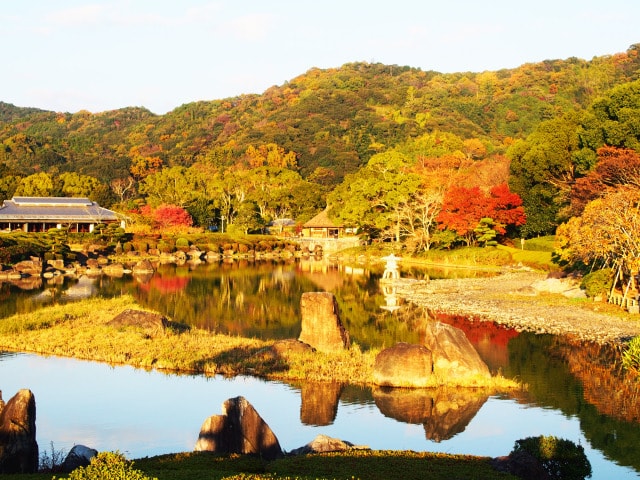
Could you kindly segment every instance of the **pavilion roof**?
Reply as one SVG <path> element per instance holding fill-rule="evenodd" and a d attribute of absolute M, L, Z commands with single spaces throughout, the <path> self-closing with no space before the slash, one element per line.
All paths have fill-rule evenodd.
<path fill-rule="evenodd" d="M 114 221 L 120 219 L 116 213 L 101 206 L 87 198 L 69 197 L 14 197 L 10 200 L 5 200 L 0 208 L 0 221 L 70 221 L 91 222 Z"/>

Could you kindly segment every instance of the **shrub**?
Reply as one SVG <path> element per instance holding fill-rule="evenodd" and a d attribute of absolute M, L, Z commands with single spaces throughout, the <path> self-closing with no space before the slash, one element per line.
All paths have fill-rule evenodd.
<path fill-rule="evenodd" d="M 511 453 L 514 454 L 525 452 L 531 455 L 538 460 L 550 479 L 575 480 L 583 480 L 584 478 L 591 477 L 592 471 L 590 463 L 585 454 L 582 446 L 576 444 L 569 440 L 559 438 L 552 436 L 538 436 L 517 440 Z"/>
<path fill-rule="evenodd" d="M 634 372 L 639 373 L 640 371 L 640 336 L 637 336 L 631 339 L 622 354 L 622 363 L 625 368 Z"/>
<path fill-rule="evenodd" d="M 606 296 L 612 287 L 613 279 L 613 270 L 609 268 L 597 270 L 586 275 L 583 278 L 580 286 L 584 289 L 588 297 L 592 298 L 601 295 Z"/>
<path fill-rule="evenodd" d="M 44 473 L 54 473 L 60 471 L 63 462 L 66 456 L 65 450 L 56 450 L 52 441 L 50 444 L 50 451 L 45 450 L 40 452 L 39 461 L 39 472 Z"/>
<path fill-rule="evenodd" d="M 187 251 L 189 248 L 189 242 L 186 238 L 182 237 L 180 237 L 176 239 L 175 244 L 176 249 L 184 251 Z"/>
<path fill-rule="evenodd" d="M 133 469 L 133 462 L 126 459 L 123 455 L 118 452 L 101 452 L 91 460 L 90 465 L 83 467 L 79 467 L 69 474 L 68 479 L 58 479 L 61 480 L 151 480 L 142 471 Z"/>

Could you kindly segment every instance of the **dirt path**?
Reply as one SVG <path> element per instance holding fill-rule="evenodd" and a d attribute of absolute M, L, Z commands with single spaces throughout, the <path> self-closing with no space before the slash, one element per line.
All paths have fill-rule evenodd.
<path fill-rule="evenodd" d="M 546 278 L 545 273 L 528 272 L 511 272 L 487 278 L 475 278 L 435 280 L 426 281 L 407 279 L 393 280 L 398 296 L 414 304 L 432 309 L 432 311 L 469 316 L 482 320 L 492 321 L 523 331 L 530 331 L 538 333 L 567 334 L 599 343 L 620 342 L 640 334 L 640 315 L 627 314 L 609 305 L 583 301 L 572 301 L 559 293 L 554 294 L 541 292 L 534 287 Z"/>

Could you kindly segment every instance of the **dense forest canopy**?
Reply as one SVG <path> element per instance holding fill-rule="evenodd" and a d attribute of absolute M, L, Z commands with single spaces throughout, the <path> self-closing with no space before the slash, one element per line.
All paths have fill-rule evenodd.
<path fill-rule="evenodd" d="M 416 250 L 459 243 L 489 245 L 510 236 L 532 236 L 555 232 L 556 226 L 581 213 L 573 186 L 596 169 L 604 146 L 640 151 L 640 43 L 624 52 L 585 60 L 575 58 L 529 63 L 513 69 L 445 74 L 404 66 L 359 62 L 328 69 L 315 68 L 263 93 L 185 104 L 162 116 L 139 106 L 97 113 L 82 111 L 70 113 L 18 107 L 0 102 L 0 200 L 16 195 L 85 195 L 122 211 L 142 213 L 172 204 L 187 211 L 195 225 L 206 227 L 223 223 L 250 232 L 277 218 L 291 218 L 303 223 L 330 203 L 332 217 L 354 223 L 371 237 L 405 240 Z M 597 197 L 597 182 L 590 182 L 589 200 Z M 478 201 L 473 205 L 464 202 L 470 194 Z"/>

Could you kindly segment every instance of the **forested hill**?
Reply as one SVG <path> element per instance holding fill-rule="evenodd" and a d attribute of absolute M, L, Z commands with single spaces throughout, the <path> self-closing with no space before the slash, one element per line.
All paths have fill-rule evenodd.
<path fill-rule="evenodd" d="M 155 115 L 145 108 L 129 107 L 95 114 L 85 111 L 74 113 L 52 112 L 0 103 L 0 174 L 21 177 L 38 172 L 58 173 L 68 171 L 93 176 L 105 183 L 130 176 L 133 172 L 165 166 L 189 166 L 199 160 L 222 168 L 235 164 L 245 156 L 248 148 L 280 147 L 285 153 L 294 152 L 302 177 L 333 186 L 366 163 L 372 155 L 434 131 L 451 133 L 463 139 L 480 139 L 492 154 L 502 152 L 514 139 L 526 137 L 541 121 L 551 119 L 571 109 L 584 110 L 598 97 L 613 87 L 640 78 L 640 43 L 621 53 L 585 60 L 574 58 L 526 64 L 517 68 L 494 71 L 443 74 L 404 66 L 363 63 L 350 63 L 338 68 L 322 70 L 314 68 L 280 86 L 274 86 L 261 94 L 185 104 L 164 115 Z"/>

